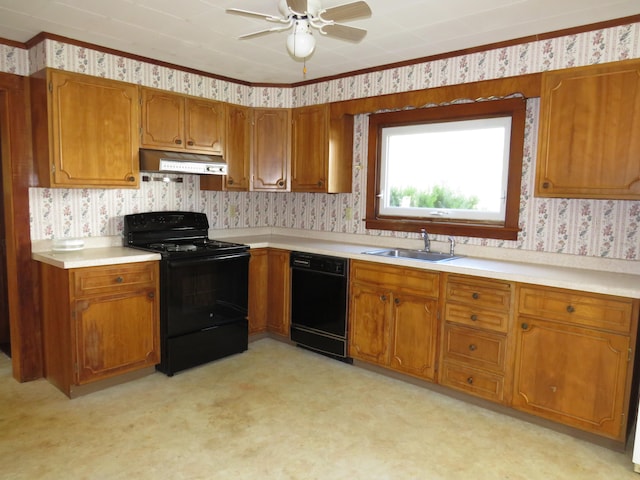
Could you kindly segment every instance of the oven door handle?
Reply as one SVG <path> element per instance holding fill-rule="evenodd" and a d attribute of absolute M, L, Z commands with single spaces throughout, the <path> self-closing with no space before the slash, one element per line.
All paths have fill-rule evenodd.
<path fill-rule="evenodd" d="M 168 265 L 178 267 L 185 267 L 197 265 L 201 265 L 205 263 L 215 262 L 236 259 L 249 258 L 250 254 L 247 252 L 240 253 L 236 253 L 232 254 L 201 257 L 186 259 L 172 259 L 168 260 Z"/>

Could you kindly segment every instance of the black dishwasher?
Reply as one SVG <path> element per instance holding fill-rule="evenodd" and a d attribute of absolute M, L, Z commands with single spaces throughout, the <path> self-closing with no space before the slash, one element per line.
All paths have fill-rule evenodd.
<path fill-rule="evenodd" d="M 348 295 L 348 259 L 293 251 L 290 256 L 291 276 L 291 325 L 290 329 L 291 339 L 299 345 L 347 362 L 351 361 L 347 355 L 347 317 Z"/>

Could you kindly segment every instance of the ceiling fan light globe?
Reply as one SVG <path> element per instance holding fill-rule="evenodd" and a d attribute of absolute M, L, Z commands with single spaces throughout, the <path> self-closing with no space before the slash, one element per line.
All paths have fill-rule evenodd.
<path fill-rule="evenodd" d="M 306 58 L 312 54 L 315 48 L 316 43 L 315 39 L 311 33 L 294 32 L 288 35 L 286 44 L 288 52 L 294 57 L 303 59 Z"/>

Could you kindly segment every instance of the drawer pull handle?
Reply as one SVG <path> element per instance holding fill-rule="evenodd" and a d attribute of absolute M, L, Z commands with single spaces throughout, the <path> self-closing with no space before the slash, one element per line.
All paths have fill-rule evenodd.
<path fill-rule="evenodd" d="M 116 283 L 122 283 L 124 282 L 124 278 L 120 276 L 119 275 L 116 279 Z"/>
<path fill-rule="evenodd" d="M 478 347 L 474 344 L 470 344 L 469 347 L 468 347 L 470 351 L 475 351 L 477 348 Z"/>
<path fill-rule="evenodd" d="M 478 316 L 476 314 L 472 314 L 470 317 L 470 318 L 472 321 L 476 321 L 478 320 Z"/>
<path fill-rule="evenodd" d="M 522 322 L 521 327 L 523 330 L 528 330 L 529 326 L 527 323 L 523 323 Z"/>
<path fill-rule="evenodd" d="M 473 377 L 471 376 L 466 379 L 468 380 L 466 380 L 469 385 L 472 385 L 473 383 Z"/>
<path fill-rule="evenodd" d="M 573 313 L 575 312 L 575 308 L 571 305 L 569 305 L 566 307 L 566 311 L 569 313 Z"/>
<path fill-rule="evenodd" d="M 480 296 L 479 293 L 475 292 L 472 294 L 472 298 L 477 300 L 479 297 Z"/>

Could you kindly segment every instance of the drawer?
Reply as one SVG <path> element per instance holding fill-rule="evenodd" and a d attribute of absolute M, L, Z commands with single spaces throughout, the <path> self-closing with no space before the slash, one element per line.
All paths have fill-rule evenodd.
<path fill-rule="evenodd" d="M 499 372 L 503 372 L 505 367 L 506 349 L 506 336 L 499 334 L 495 334 L 464 327 L 446 324 L 444 334 L 443 355 L 445 360 L 453 360 L 478 367 L 489 369 Z"/>
<path fill-rule="evenodd" d="M 156 262 L 144 262 L 140 263 L 123 264 L 100 267 L 90 267 L 72 270 L 72 282 L 76 296 L 83 296 L 114 292 L 123 289 L 129 290 L 138 287 L 142 288 L 155 286 L 157 275 L 157 266 Z"/>
<path fill-rule="evenodd" d="M 370 284 L 381 285 L 386 289 L 395 288 L 400 288 L 404 290 L 408 290 L 422 296 L 428 296 L 437 298 L 439 294 L 439 273 L 428 272 L 417 269 L 411 268 L 389 266 L 374 262 L 352 261 L 350 272 L 350 277 L 352 281 L 366 282 Z"/>
<path fill-rule="evenodd" d="M 630 299 L 566 290 L 549 288 L 521 287 L 519 293 L 518 309 L 520 313 L 545 319 L 627 333 L 629 333 L 634 310 L 634 301 Z"/>
<path fill-rule="evenodd" d="M 445 297 L 447 302 L 457 302 L 480 307 L 491 308 L 507 311 L 510 309 L 512 290 L 512 285 L 507 282 L 480 279 L 473 277 L 469 277 L 450 275 L 449 274 L 445 291 Z"/>
<path fill-rule="evenodd" d="M 445 362 L 440 375 L 440 383 L 447 386 L 470 393 L 483 398 L 497 402 L 504 402 L 504 380 L 503 376 L 468 367 Z"/>
<path fill-rule="evenodd" d="M 445 320 L 451 322 L 473 326 L 480 328 L 484 328 L 500 332 L 507 332 L 509 323 L 509 312 L 501 310 L 493 310 L 477 307 L 474 305 L 451 303 L 445 304 Z"/>

